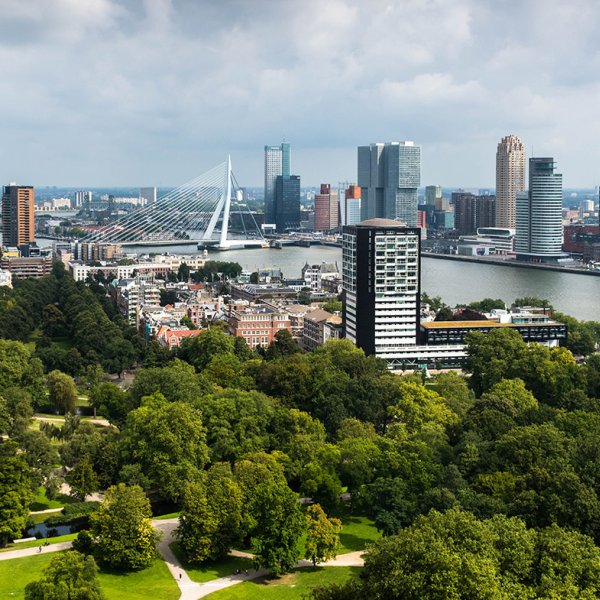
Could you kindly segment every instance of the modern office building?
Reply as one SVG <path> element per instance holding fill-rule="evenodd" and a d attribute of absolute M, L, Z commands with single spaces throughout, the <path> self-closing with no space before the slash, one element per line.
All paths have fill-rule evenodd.
<path fill-rule="evenodd" d="M 290 177 L 290 144 L 285 142 L 280 145 L 270 146 L 264 146 L 265 162 L 264 170 L 265 178 L 264 188 L 265 224 L 275 224 L 276 180 L 278 176 Z"/>
<path fill-rule="evenodd" d="M 495 196 L 491 195 L 478 196 L 467 192 L 452 192 L 452 203 L 454 204 L 455 222 L 455 228 L 459 235 L 470 235 L 475 233 L 478 228 L 487 228 L 495 226 L 495 214 L 496 200 Z"/>
<path fill-rule="evenodd" d="M 563 239 L 562 208 L 563 195 L 562 190 L 562 175 L 554 172 L 555 166 L 554 158 L 549 157 L 529 159 L 529 191 L 517 194 L 515 251 L 518 259 L 537 262 L 554 262 L 565 257 L 562 248 Z"/>
<path fill-rule="evenodd" d="M 330 231 L 339 227 L 339 202 L 337 190 L 332 190 L 330 184 L 321 184 L 320 189 L 320 193 L 315 194 L 314 207 L 315 231 Z"/>
<path fill-rule="evenodd" d="M 509 228 L 516 228 L 516 195 L 525 189 L 525 149 L 521 140 L 516 135 L 510 135 L 503 138 L 498 145 L 496 157 L 496 227 Z"/>
<path fill-rule="evenodd" d="M 420 308 L 420 230 L 389 219 L 374 218 L 343 229 L 342 243 L 343 253 L 343 275 L 345 336 L 370 355 L 375 355 L 392 363 L 402 349 L 416 346 L 419 334 Z"/>
<path fill-rule="evenodd" d="M 144 200 L 146 205 L 156 202 L 157 198 L 157 187 L 141 187 L 139 195 L 140 200 Z"/>
<path fill-rule="evenodd" d="M 429 206 L 435 206 L 436 200 L 438 198 L 442 198 L 442 190 L 441 186 L 437 185 L 429 185 L 431 186 L 426 186 L 425 191 L 425 204 Z"/>
<path fill-rule="evenodd" d="M 34 241 L 34 190 L 33 186 L 19 186 L 15 184 L 11 184 L 3 187 L 2 204 L 2 227 L 3 245 L 17 247 L 28 244 Z"/>
<path fill-rule="evenodd" d="M 73 208 L 80 208 L 89 209 L 92 199 L 92 191 L 87 191 L 80 190 L 75 192 L 74 203 Z"/>
<path fill-rule="evenodd" d="M 361 188 L 356 185 L 349 185 L 344 192 L 344 204 L 341 213 L 341 225 L 353 225 L 359 223 L 361 219 L 360 217 L 361 211 Z"/>
<path fill-rule="evenodd" d="M 377 218 L 398 219 L 410 227 L 416 226 L 418 205 L 418 188 L 420 184 L 420 148 L 411 141 L 380 143 L 358 147 L 358 184 L 361 188 L 361 216 L 363 220 Z"/>
<path fill-rule="evenodd" d="M 280 175 L 276 177 L 275 193 L 274 222 L 276 226 L 276 232 L 282 232 L 298 229 L 300 226 L 301 217 L 300 206 L 300 177 L 296 175 Z"/>

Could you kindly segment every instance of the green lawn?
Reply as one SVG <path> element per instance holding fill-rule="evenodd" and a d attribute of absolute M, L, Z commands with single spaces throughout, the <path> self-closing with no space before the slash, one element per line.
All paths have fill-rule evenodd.
<path fill-rule="evenodd" d="M 152 519 L 159 520 L 163 520 L 177 518 L 180 516 L 180 512 L 174 512 L 170 513 L 158 516 L 153 516 Z"/>
<path fill-rule="evenodd" d="M 77 532 L 72 534 L 67 534 L 65 535 L 25 542 L 21 542 L 16 544 L 10 544 L 5 548 L 0 549 L 0 552 L 4 552 L 14 550 L 18 550 L 31 547 L 37 547 L 43 545 L 47 542 L 51 544 L 74 540 L 77 536 Z"/>
<path fill-rule="evenodd" d="M 228 556 L 220 560 L 208 562 L 202 565 L 197 566 L 188 564 L 183 559 L 183 554 L 179 549 L 178 542 L 174 542 L 169 545 L 171 549 L 182 564 L 191 579 L 196 582 L 202 583 L 230 575 L 234 574 L 238 569 L 241 571 L 252 568 L 252 562 L 250 559 Z"/>
<path fill-rule="evenodd" d="M 50 500 L 46 497 L 45 488 L 40 486 L 37 493 L 29 507 L 30 511 L 39 511 L 56 508 L 61 508 L 68 504 L 75 502 L 75 500 L 69 496 L 60 494 L 56 499 Z"/>
<path fill-rule="evenodd" d="M 346 512 L 338 516 L 342 521 L 342 529 L 340 533 L 340 547 L 338 553 L 342 554 L 366 549 L 367 545 L 377 540 L 381 537 L 381 533 L 377 531 L 373 521 L 368 517 L 351 514 Z"/>
<path fill-rule="evenodd" d="M 102 589 L 105 593 L 107 600 L 145 600 L 149 598 L 154 598 L 162 600 L 177 600 L 180 595 L 178 587 L 163 561 L 157 559 L 149 568 L 139 572 L 120 574 L 101 571 L 98 576 Z M 0 598 L 23 598 L 26 584 L 41 577 L 42 572 L 55 554 L 41 554 L 28 557 L 4 561 L 0 561 Z"/>
<path fill-rule="evenodd" d="M 302 600 L 308 591 L 315 586 L 333 583 L 340 583 L 351 576 L 355 576 L 361 569 L 354 567 L 326 567 L 317 569 L 307 568 L 298 569 L 291 573 L 280 578 L 274 578 L 270 579 L 264 578 L 242 583 L 214 593 L 206 597 L 212 600 Z"/>

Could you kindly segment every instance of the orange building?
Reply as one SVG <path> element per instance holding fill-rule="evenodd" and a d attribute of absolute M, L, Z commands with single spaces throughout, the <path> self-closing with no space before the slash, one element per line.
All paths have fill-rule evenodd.
<path fill-rule="evenodd" d="M 34 241 L 34 190 L 33 186 L 25 186 L 9 185 L 3 187 L 2 204 L 2 233 L 4 246 L 19 246 L 28 244 Z"/>

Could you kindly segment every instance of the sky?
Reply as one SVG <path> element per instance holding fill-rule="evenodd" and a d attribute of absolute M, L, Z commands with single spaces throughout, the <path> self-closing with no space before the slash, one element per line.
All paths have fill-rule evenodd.
<path fill-rule="evenodd" d="M 291 143 L 293 173 L 301 175 L 303 185 L 356 180 L 356 146 L 376 142 L 413 140 L 422 146 L 422 185 L 495 187 L 495 154 L 498 141 L 507 133 L 521 136 L 529 156 L 554 156 L 566 187 L 592 187 L 600 182 L 600 3 L 592 0 L 0 0 L 0 182 L 69 186 L 179 185 L 216 166 L 230 154 L 239 185 L 263 185 L 264 144 Z"/>

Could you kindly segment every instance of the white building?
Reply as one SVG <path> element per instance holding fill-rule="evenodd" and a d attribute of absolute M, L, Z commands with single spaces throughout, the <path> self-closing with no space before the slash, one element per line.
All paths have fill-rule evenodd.
<path fill-rule="evenodd" d="M 420 229 L 407 227 L 396 221 L 384 219 L 371 219 L 352 226 L 346 226 L 343 230 L 343 283 L 345 294 L 344 312 L 345 322 L 345 336 L 368 354 L 392 360 L 397 352 L 409 346 L 416 346 L 418 342 L 420 314 Z"/>

